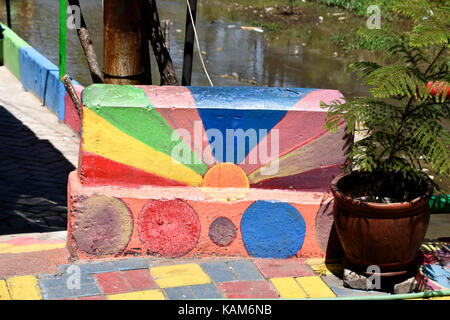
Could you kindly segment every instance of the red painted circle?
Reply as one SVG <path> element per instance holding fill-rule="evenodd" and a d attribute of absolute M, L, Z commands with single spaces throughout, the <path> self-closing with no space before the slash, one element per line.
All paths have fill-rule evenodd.
<path fill-rule="evenodd" d="M 139 215 L 138 226 L 139 235 L 141 240 L 149 251 L 150 254 L 157 254 L 166 257 L 179 257 L 184 255 L 191 251 L 197 244 L 200 234 L 200 224 L 198 216 L 191 206 L 180 200 L 150 200 L 144 207 Z"/>

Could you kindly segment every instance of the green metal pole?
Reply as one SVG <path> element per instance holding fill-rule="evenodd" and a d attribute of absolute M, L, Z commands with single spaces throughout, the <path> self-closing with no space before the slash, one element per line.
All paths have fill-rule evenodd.
<path fill-rule="evenodd" d="M 66 17 L 67 5 L 66 0 L 60 0 L 60 22 L 59 45 L 59 78 L 60 78 L 66 74 L 66 21 Z"/>

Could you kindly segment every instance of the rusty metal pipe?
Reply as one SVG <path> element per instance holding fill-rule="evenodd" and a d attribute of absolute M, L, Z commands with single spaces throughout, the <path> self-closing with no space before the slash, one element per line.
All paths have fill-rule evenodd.
<path fill-rule="evenodd" d="M 146 84 L 148 77 L 148 70 L 145 70 L 145 44 L 146 42 L 148 51 L 148 43 L 143 37 L 142 1 L 138 0 L 131 0 L 127 1 L 119 0 L 104 0 L 104 83 L 125 85 Z"/>

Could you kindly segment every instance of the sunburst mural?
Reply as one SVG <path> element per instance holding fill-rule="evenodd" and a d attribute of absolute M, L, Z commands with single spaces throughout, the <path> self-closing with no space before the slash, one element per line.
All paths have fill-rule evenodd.
<path fill-rule="evenodd" d="M 82 141 L 80 151 L 80 163 L 77 174 L 81 194 L 94 189 L 110 196 L 118 190 L 150 190 L 145 203 L 140 200 L 144 195 L 137 196 L 132 191 L 125 197 L 117 195 L 130 210 L 135 226 L 128 245 L 114 254 L 123 254 L 130 246 L 146 248 L 147 252 L 173 257 L 217 251 L 222 254 L 246 254 L 254 256 L 283 258 L 297 254 L 305 245 L 309 220 L 315 221 L 298 206 L 304 200 L 292 198 L 294 194 L 326 194 L 331 180 L 339 172 L 349 140 L 345 136 L 343 123 L 337 133 L 328 132 L 323 128 L 326 112 L 320 105 L 321 101 L 328 103 L 342 99 L 342 94 L 333 90 L 237 87 L 175 87 L 92 85 L 83 91 Z M 81 200 L 73 201 L 72 220 L 74 233 L 83 223 L 79 213 L 87 206 Z M 168 188 L 172 190 L 170 203 L 163 195 Z M 219 211 L 228 211 L 233 204 L 237 207 L 228 214 L 215 214 Z M 204 210 L 205 203 L 214 203 L 215 209 Z"/>

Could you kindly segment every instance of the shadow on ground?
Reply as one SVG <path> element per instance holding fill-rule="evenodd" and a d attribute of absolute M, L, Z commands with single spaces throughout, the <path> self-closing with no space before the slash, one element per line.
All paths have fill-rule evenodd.
<path fill-rule="evenodd" d="M 76 168 L 47 140 L 40 140 L 31 130 L 0 105 L 0 235 L 35 232 L 44 232 L 65 230 L 67 222 L 67 184 L 68 174 Z"/>

